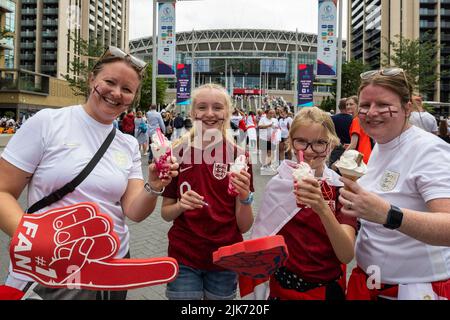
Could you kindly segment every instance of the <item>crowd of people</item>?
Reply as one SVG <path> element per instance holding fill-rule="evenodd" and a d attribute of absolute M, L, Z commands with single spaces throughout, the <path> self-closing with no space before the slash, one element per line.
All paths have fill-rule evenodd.
<path fill-rule="evenodd" d="M 115 135 L 111 144 L 90 175 L 70 193 L 36 211 L 41 212 L 82 202 L 95 202 L 114 223 L 114 230 L 120 240 L 117 258 L 129 259 L 130 236 L 126 218 L 136 222 L 146 219 L 155 209 L 158 197 L 162 196 L 161 213 L 163 220 L 173 223 L 168 233 L 168 255 L 179 262 L 179 275 L 166 286 L 167 299 L 211 299 L 226 300 L 235 298 L 239 281 L 238 274 L 213 264 L 212 253 L 219 248 L 240 242 L 249 230 L 252 238 L 277 234 L 284 236 L 290 255 L 285 266 L 270 275 L 263 298 L 277 300 L 306 299 L 332 300 L 353 299 L 450 299 L 450 145 L 438 136 L 410 123 L 419 102 L 404 70 L 397 68 L 374 70 L 361 74 L 361 85 L 356 95 L 340 102 L 340 113 L 332 116 L 316 107 L 304 108 L 296 114 L 282 99 L 268 99 L 266 108 L 247 113 L 233 106 L 231 98 L 225 88 L 214 84 L 201 85 L 192 92 L 192 107 L 187 114 L 165 110 L 157 111 L 157 105 L 151 105 L 148 112 L 130 109 L 138 97 L 145 63 L 111 46 L 95 65 L 89 78 L 90 94 L 85 104 L 58 109 L 45 109 L 30 118 L 12 138 L 0 158 L 0 229 L 11 237 L 21 224 L 25 213 L 17 199 L 27 185 L 29 206 L 63 186 L 80 172 L 111 133 Z M 126 291 L 105 292 L 80 289 L 51 289 L 24 275 L 10 270 L 6 285 L 24 292 L 27 299 L 126 299 Z M 341 177 L 330 161 L 347 150 L 358 150 L 367 166 L 367 172 L 357 181 Z M 168 160 L 166 177 L 160 175 L 149 146 L 158 127 L 173 144 L 173 156 Z M 261 173 L 274 175 L 263 189 L 264 196 L 258 212 L 253 212 L 254 191 L 253 170 L 258 160 L 261 165 Z M 307 162 L 314 175 L 296 180 L 292 171 Z M 142 157 L 148 155 L 148 182 L 143 181 Z M 238 158 L 245 162 L 239 171 L 230 172 L 230 164 Z M 356 266 L 347 282 L 346 267 L 355 257 Z"/>

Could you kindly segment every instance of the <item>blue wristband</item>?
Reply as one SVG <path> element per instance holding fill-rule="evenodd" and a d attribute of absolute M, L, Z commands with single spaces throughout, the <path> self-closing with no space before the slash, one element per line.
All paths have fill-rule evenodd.
<path fill-rule="evenodd" d="M 240 200 L 240 203 L 244 205 L 248 205 L 252 204 L 252 203 L 254 199 L 254 197 L 253 192 L 250 192 L 247 198 L 248 199 L 242 200 Z"/>

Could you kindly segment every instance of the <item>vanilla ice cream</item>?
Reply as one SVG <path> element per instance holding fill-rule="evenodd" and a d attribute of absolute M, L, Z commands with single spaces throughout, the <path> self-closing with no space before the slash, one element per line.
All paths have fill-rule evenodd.
<path fill-rule="evenodd" d="M 229 172 L 232 173 L 240 173 L 242 169 L 243 170 L 247 170 L 248 168 L 247 163 L 247 159 L 245 155 L 241 155 L 236 158 L 234 163 L 230 164 L 230 168 Z M 232 184 L 230 178 L 228 188 L 228 193 L 233 196 L 237 196 L 238 194 L 237 190 L 235 188 Z"/>
<path fill-rule="evenodd" d="M 346 150 L 342 155 L 338 161 L 336 161 L 334 165 L 339 169 L 341 175 L 354 181 L 355 181 L 362 176 L 367 172 L 367 167 L 363 160 L 363 154 L 355 150 Z"/>
<path fill-rule="evenodd" d="M 305 177 L 314 177 L 314 172 L 311 168 L 308 163 L 304 162 L 300 162 L 297 167 L 297 168 L 293 170 L 292 174 L 295 179 L 295 180 L 300 181 Z"/>

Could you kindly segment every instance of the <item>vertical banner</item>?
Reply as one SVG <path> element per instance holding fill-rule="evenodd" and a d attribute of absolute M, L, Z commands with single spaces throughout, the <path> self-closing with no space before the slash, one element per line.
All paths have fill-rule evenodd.
<path fill-rule="evenodd" d="M 298 107 L 310 107 L 314 106 L 313 101 L 313 95 L 314 67 L 312 64 L 299 64 L 298 67 Z"/>
<path fill-rule="evenodd" d="M 158 51 L 158 76 L 169 77 L 174 77 L 176 74 L 176 45 L 175 22 L 175 2 L 169 2 L 165 3 L 158 3 L 158 45 L 157 43 Z"/>
<path fill-rule="evenodd" d="M 337 61 L 336 57 L 337 47 L 336 27 L 337 23 L 337 0 L 318 0 L 319 2 L 318 30 L 317 47 L 317 77 L 329 77 L 331 78 L 336 77 Z"/>
<path fill-rule="evenodd" d="M 177 105 L 190 105 L 191 87 L 191 64 L 177 64 L 177 69 L 176 102 Z"/>

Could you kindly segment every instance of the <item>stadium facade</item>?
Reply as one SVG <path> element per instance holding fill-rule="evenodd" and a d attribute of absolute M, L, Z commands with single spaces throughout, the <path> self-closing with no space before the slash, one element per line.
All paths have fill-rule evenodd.
<path fill-rule="evenodd" d="M 298 52 L 298 63 L 312 64 L 316 67 L 317 35 L 296 32 L 258 29 L 254 30 L 244 29 L 224 29 L 220 30 L 203 30 L 187 32 L 180 32 L 176 34 L 177 63 L 186 63 L 191 64 L 194 59 L 195 87 L 208 82 L 219 83 L 226 87 L 236 96 L 249 96 L 268 95 L 281 96 L 288 102 L 294 103 L 294 92 L 295 66 L 296 62 L 295 53 Z M 130 53 L 147 61 L 152 61 L 152 36 L 129 41 Z M 331 96 L 331 86 L 333 80 L 316 80 L 314 90 L 315 104 L 319 104 L 324 97 Z M 175 97 L 175 80 L 172 79 L 168 96 L 169 101 Z"/>

